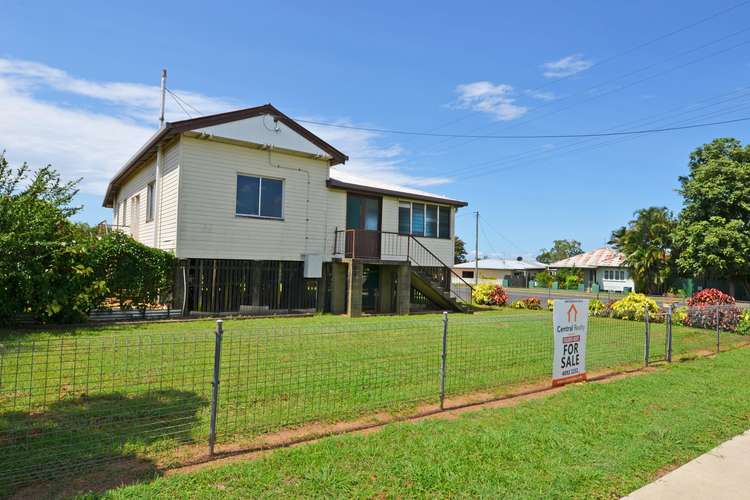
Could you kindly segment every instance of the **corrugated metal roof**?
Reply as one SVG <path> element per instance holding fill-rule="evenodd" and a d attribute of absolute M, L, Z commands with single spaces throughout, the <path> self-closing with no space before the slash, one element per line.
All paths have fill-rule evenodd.
<path fill-rule="evenodd" d="M 520 261 L 513 259 L 480 259 L 478 265 L 479 269 L 513 270 L 542 270 L 546 268 L 546 264 L 535 261 Z M 474 269 L 476 266 L 474 261 L 470 261 L 452 266 L 457 269 Z"/>
<path fill-rule="evenodd" d="M 445 196 L 398 185 L 383 182 L 376 180 L 355 175 L 335 169 L 330 169 L 329 180 L 329 187 L 338 187 L 343 189 L 359 187 L 370 191 L 398 196 L 403 196 L 407 198 L 412 198 L 454 205 L 461 207 L 468 204 L 462 201 L 453 199 Z"/>
<path fill-rule="evenodd" d="M 624 254 L 608 247 L 603 247 L 549 264 L 549 268 L 588 268 L 590 269 L 602 267 L 626 267 L 626 258 Z"/>

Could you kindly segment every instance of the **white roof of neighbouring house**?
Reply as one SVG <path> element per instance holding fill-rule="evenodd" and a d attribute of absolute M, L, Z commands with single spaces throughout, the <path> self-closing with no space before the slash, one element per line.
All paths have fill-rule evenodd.
<path fill-rule="evenodd" d="M 512 259 L 480 259 L 478 263 L 478 268 L 481 269 L 506 270 L 512 270 L 516 271 L 523 270 L 542 270 L 546 268 L 546 264 L 535 261 L 527 261 Z M 474 261 L 470 261 L 452 266 L 455 269 L 473 269 L 477 266 Z"/>
<path fill-rule="evenodd" d="M 352 189 L 390 195 L 435 202 L 436 203 L 443 203 L 460 207 L 467 206 L 466 202 L 454 199 L 441 195 L 415 189 L 355 175 L 335 169 L 330 169 L 328 184 L 331 188 Z"/>
<path fill-rule="evenodd" d="M 549 264 L 549 268 L 585 268 L 592 269 L 602 267 L 626 267 L 626 256 L 622 253 L 608 247 L 603 247 Z"/>

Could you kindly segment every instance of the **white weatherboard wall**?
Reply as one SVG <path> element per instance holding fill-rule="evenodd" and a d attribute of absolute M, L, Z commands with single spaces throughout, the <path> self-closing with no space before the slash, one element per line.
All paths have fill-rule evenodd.
<path fill-rule="evenodd" d="M 320 253 L 330 258 L 330 249 L 324 246 L 329 191 L 326 185 L 328 174 L 328 162 L 276 152 L 270 152 L 245 146 L 183 136 L 181 143 L 180 182 L 180 200 L 177 256 L 181 258 L 208 258 L 274 260 L 301 260 L 304 253 Z M 237 174 L 264 176 L 283 179 L 283 220 L 246 217 L 235 215 Z"/>
<path fill-rule="evenodd" d="M 122 220 L 119 209 L 123 200 L 127 199 L 127 215 L 125 232 L 132 235 L 136 240 L 149 246 L 156 246 L 165 250 L 175 250 L 176 244 L 179 180 L 179 169 L 180 147 L 179 143 L 174 143 L 165 149 L 164 156 L 165 165 L 162 171 L 161 194 L 161 201 L 155 209 L 160 211 L 160 224 L 159 245 L 154 245 L 154 220 L 147 221 L 147 185 L 155 180 L 156 160 L 155 155 L 142 166 L 120 187 L 115 198 L 113 223 L 120 225 Z M 133 205 L 137 199 L 139 203 L 137 222 L 133 220 Z"/>

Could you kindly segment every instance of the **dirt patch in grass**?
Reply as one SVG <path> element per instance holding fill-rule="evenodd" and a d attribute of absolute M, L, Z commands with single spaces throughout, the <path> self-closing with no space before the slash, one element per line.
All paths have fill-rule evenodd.
<path fill-rule="evenodd" d="M 396 422 L 414 422 L 430 419 L 455 419 L 463 414 L 486 409 L 512 407 L 529 400 L 544 398 L 565 390 L 567 386 L 552 387 L 548 381 L 541 383 L 520 385 L 515 387 L 514 393 L 501 396 L 487 392 L 482 392 L 446 399 L 443 411 L 437 404 L 421 405 L 408 414 L 397 414 L 382 412 L 360 419 L 329 424 L 323 423 L 308 424 L 298 428 L 264 435 L 254 440 L 222 446 L 217 449 L 213 458 L 208 456 L 203 444 L 191 463 L 163 471 L 165 475 L 189 473 L 203 469 L 219 467 L 234 462 L 258 459 L 277 449 L 293 447 L 313 443 L 330 436 L 345 434 L 368 434 L 378 431 L 388 424 Z M 628 377 L 656 371 L 656 366 L 634 370 L 613 372 L 609 371 L 593 372 L 587 383 L 607 383 Z"/>
<path fill-rule="evenodd" d="M 183 446 L 169 454 L 169 458 L 155 462 L 142 458 L 122 458 L 91 470 L 77 477 L 56 481 L 41 481 L 17 491 L 11 498 L 68 498 L 82 492 L 102 492 L 113 488 L 151 479 L 159 475 L 183 474 L 226 465 L 230 463 L 259 459 L 275 450 L 314 443 L 326 437 L 344 434 L 366 434 L 376 432 L 388 424 L 396 422 L 415 422 L 428 419 L 455 419 L 463 414 L 486 409 L 512 407 L 529 400 L 544 398 L 565 390 L 567 386 L 552 387 L 548 379 L 534 383 L 515 385 L 508 389 L 513 392 L 502 395 L 486 391 L 446 398 L 442 410 L 438 404 L 420 405 L 407 412 L 398 413 L 380 412 L 354 420 L 331 423 L 315 422 L 292 429 L 266 434 L 253 439 L 217 446 L 214 456 L 208 455 L 206 444 Z M 607 383 L 624 378 L 654 371 L 659 368 L 649 367 L 623 371 L 611 371 L 603 370 L 590 373 L 586 383 Z"/>

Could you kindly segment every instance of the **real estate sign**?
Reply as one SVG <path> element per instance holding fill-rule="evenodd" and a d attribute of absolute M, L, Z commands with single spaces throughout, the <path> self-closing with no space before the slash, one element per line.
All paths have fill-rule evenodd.
<path fill-rule="evenodd" d="M 553 369 L 553 385 L 560 385 L 586 379 L 586 345 L 588 321 L 588 299 L 555 299 L 553 309 L 554 352 Z"/>

